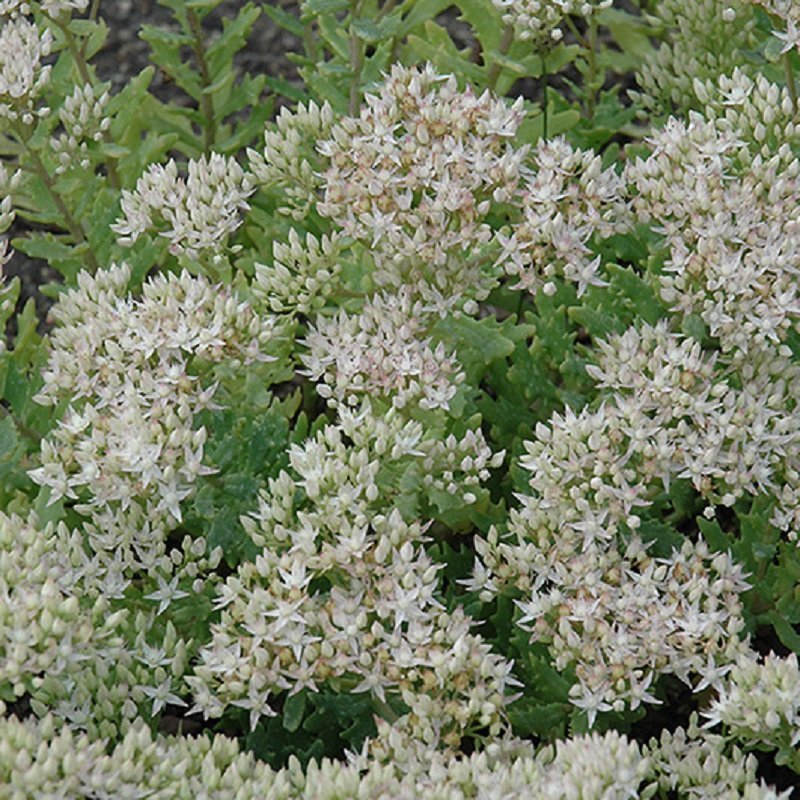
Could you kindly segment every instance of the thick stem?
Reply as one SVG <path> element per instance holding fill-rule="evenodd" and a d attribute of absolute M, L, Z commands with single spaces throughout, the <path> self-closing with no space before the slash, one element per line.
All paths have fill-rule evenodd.
<path fill-rule="evenodd" d="M 514 30 L 512 25 L 507 25 L 503 32 L 498 51 L 503 55 L 507 54 L 514 39 Z M 495 61 L 490 66 L 487 76 L 487 86 L 490 90 L 494 90 L 502 69 L 499 63 Z"/>
<path fill-rule="evenodd" d="M 349 46 L 350 66 L 352 74 L 350 86 L 348 111 L 351 116 L 355 116 L 360 106 L 360 92 L 361 76 L 364 60 L 364 46 L 351 25 L 350 29 Z M 361 11 L 361 0 L 356 0 L 351 5 L 351 20 L 356 18 Z"/>
<path fill-rule="evenodd" d="M 201 77 L 201 84 L 203 89 L 207 89 L 211 84 L 211 79 L 205 55 L 205 42 L 201 22 L 195 11 L 189 7 L 187 15 L 193 39 L 192 49 L 196 60 Z M 216 140 L 217 130 L 212 98 L 204 92 L 201 96 L 200 102 L 201 106 L 201 112 L 205 121 L 204 128 L 204 148 L 206 152 L 211 150 Z"/>
<path fill-rule="evenodd" d="M 798 99 L 794 73 L 791 62 L 791 56 L 790 52 L 785 52 L 782 57 L 786 77 L 787 87 L 792 103 L 794 115 L 797 116 L 798 106 Z"/>
<path fill-rule="evenodd" d="M 56 188 L 53 180 L 38 153 L 28 146 L 29 134 L 17 127 L 16 132 L 32 162 L 32 168 L 27 168 L 37 176 L 47 190 L 62 217 L 64 225 L 77 244 L 89 244 L 87 235 L 84 229 L 71 213 L 63 198 Z M 86 251 L 84 258 L 87 266 L 92 273 L 99 271 L 99 265 L 90 246 Z"/>
<path fill-rule="evenodd" d="M 596 98 L 597 64 L 596 55 L 597 33 L 597 23 L 592 17 L 589 22 L 589 39 L 587 51 L 589 74 L 588 89 L 586 103 L 586 115 L 590 122 L 594 118 L 596 107 Z"/>
<path fill-rule="evenodd" d="M 541 53 L 542 71 L 541 81 L 542 83 L 542 99 L 543 121 L 543 139 L 547 141 L 548 135 L 549 122 L 548 101 L 548 77 L 546 59 L 546 51 L 543 46 Z"/>

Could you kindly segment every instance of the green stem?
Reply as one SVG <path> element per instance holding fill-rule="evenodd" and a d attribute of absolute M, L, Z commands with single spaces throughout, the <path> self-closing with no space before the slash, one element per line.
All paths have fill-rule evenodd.
<path fill-rule="evenodd" d="M 47 190 L 62 217 L 64 225 L 78 245 L 83 244 L 90 245 L 84 228 L 73 216 L 60 193 L 56 190 L 54 182 L 37 151 L 33 150 L 27 143 L 30 137 L 30 133 L 23 130 L 17 125 L 15 131 L 23 145 L 26 153 L 31 159 L 33 167 L 27 169 L 37 176 Z M 99 269 L 99 265 L 91 248 L 88 246 L 84 257 L 88 269 L 95 274 Z"/>
<path fill-rule="evenodd" d="M 90 21 L 96 21 L 98 16 L 101 2 L 101 0 L 92 0 L 92 3 L 88 17 Z"/>
<path fill-rule="evenodd" d="M 512 25 L 507 25 L 503 32 L 498 50 L 501 55 L 506 55 L 508 52 L 514 39 L 514 30 Z M 495 60 L 490 67 L 487 76 L 487 86 L 490 90 L 494 90 L 498 79 L 501 73 L 502 69 L 499 63 Z"/>
<path fill-rule="evenodd" d="M 207 89 L 211 84 L 211 78 L 205 55 L 205 42 L 201 22 L 195 11 L 190 8 L 186 11 L 193 40 L 192 49 L 200 72 L 202 89 Z M 217 130 L 212 98 L 203 91 L 200 98 L 201 112 L 205 120 L 204 131 L 204 149 L 207 153 L 212 149 L 216 139 Z"/>
<path fill-rule="evenodd" d="M 79 47 L 67 24 L 61 19 L 51 18 L 64 35 L 67 46 L 83 83 L 95 87 L 96 81 L 92 79 L 86 59 L 86 44 L 89 39 L 85 39 Z M 104 157 L 109 183 L 115 189 L 121 188 L 121 182 L 116 168 L 117 160 L 111 157 Z M 106 130 L 103 134 L 103 139 L 107 144 L 112 142 L 109 134 Z"/>
<path fill-rule="evenodd" d="M 791 100 L 793 108 L 793 112 L 796 117 L 798 108 L 798 99 L 794 73 L 791 62 L 791 52 L 785 52 L 782 57 L 785 72 L 787 87 Z"/>
<path fill-rule="evenodd" d="M 304 23 L 303 32 L 303 42 L 307 57 L 312 63 L 316 63 L 319 59 L 319 50 L 316 37 L 313 30 L 311 22 Z"/>
<path fill-rule="evenodd" d="M 76 40 L 69 27 L 68 23 L 62 17 L 50 17 L 51 21 L 57 26 L 64 36 L 69 51 L 77 68 L 82 81 L 85 84 L 93 85 L 85 57 L 85 50 L 78 47 Z"/>
<path fill-rule="evenodd" d="M 543 120 L 543 139 L 548 140 L 549 117 L 548 106 L 548 77 L 546 61 L 546 53 L 544 48 L 541 53 L 542 71 L 541 82 L 542 80 L 542 98 Z"/>
<path fill-rule="evenodd" d="M 352 74 L 350 86 L 348 111 L 351 116 L 355 116 L 360 106 L 360 92 L 361 76 L 364 60 L 364 44 L 356 34 L 351 24 L 350 28 L 349 45 L 350 66 Z M 351 20 L 356 18 L 359 14 L 361 9 L 361 0 L 355 0 L 351 5 Z"/>
<path fill-rule="evenodd" d="M 588 120 L 592 121 L 594 117 L 596 108 L 597 74 L 596 48 L 597 40 L 597 25 L 593 16 L 589 22 L 589 41 L 587 51 L 589 74 L 588 90 L 586 104 L 586 113 Z"/>

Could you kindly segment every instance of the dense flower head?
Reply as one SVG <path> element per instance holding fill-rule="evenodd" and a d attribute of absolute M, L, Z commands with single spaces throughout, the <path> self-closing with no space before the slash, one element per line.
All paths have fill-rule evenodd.
<path fill-rule="evenodd" d="M 794 537 L 800 520 L 796 515 L 797 470 L 800 466 L 800 423 L 796 400 L 800 387 L 800 371 L 790 358 L 770 349 L 750 353 L 746 361 L 737 361 L 738 373 L 724 372 L 725 361 L 702 351 L 698 341 L 669 332 L 666 321 L 658 325 L 627 329 L 625 333 L 597 343 L 597 365 L 587 365 L 587 371 L 601 387 L 616 393 L 616 407 L 638 412 L 637 439 L 629 446 L 629 452 L 638 451 L 643 458 L 638 474 L 646 480 L 657 476 L 666 487 L 672 476 L 690 479 L 697 490 L 711 503 L 729 506 L 746 494 L 773 493 L 779 497 L 773 522 Z"/>
<path fill-rule="evenodd" d="M 509 515 L 509 540 L 501 540 L 496 530 L 476 544 L 479 556 L 469 587 L 488 599 L 510 582 L 530 597 L 519 603 L 523 623 L 535 638 L 547 641 L 560 669 L 574 663 L 578 682 L 573 689 L 573 702 L 592 716 L 598 712 L 655 700 L 649 688 L 659 673 L 672 672 L 687 681 L 699 674 L 702 685 L 717 683 L 745 645 L 739 639 L 744 626 L 740 596 L 748 587 L 741 569 L 724 553 L 713 554 L 704 543 L 688 544 L 665 559 L 652 557 L 635 533 L 654 494 L 676 477 L 692 478 L 696 489 L 711 501 L 731 505 L 742 495 L 772 490 L 774 477 L 796 473 L 797 446 L 794 401 L 796 369 L 772 352 L 760 368 L 749 363 L 738 380 L 729 382 L 715 372 L 715 358 L 704 354 L 696 341 L 670 333 L 665 323 L 630 330 L 598 345 L 598 364 L 587 369 L 611 397 L 597 409 L 553 415 L 549 426 L 540 423 L 519 464 L 530 473 L 529 492 L 519 495 L 520 506 Z M 785 498 L 792 514 L 797 505 Z"/>
<path fill-rule="evenodd" d="M 634 208 L 641 222 L 647 222 L 663 233 L 666 258 L 660 279 L 662 297 L 683 315 L 698 314 L 726 353 L 736 350 L 744 354 L 780 343 L 791 327 L 796 327 L 800 309 L 797 278 L 800 229 L 794 213 L 800 188 L 800 162 L 781 151 L 769 158 L 751 152 L 748 159 L 741 155 L 744 132 L 731 127 L 730 121 L 706 120 L 693 113 L 687 123 L 673 118 L 649 140 L 654 152 L 645 159 L 638 159 L 626 168 L 625 176 L 635 189 Z"/>
<path fill-rule="evenodd" d="M 52 524 L 42 529 L 33 517 L 27 520 L 0 513 L 0 688 L 5 693 L 10 689 L 16 697 L 40 688 L 44 680 L 73 671 L 99 647 L 107 645 L 115 625 L 104 627 L 102 620 L 108 613 L 108 600 L 99 597 L 93 608 L 81 608 L 80 595 L 73 591 L 88 565 L 79 534 L 69 532 L 63 524 L 56 530 Z"/>
<path fill-rule="evenodd" d="M 745 647 L 738 639 L 744 627 L 740 594 L 748 588 L 741 569 L 726 554 L 712 554 L 702 540 L 696 546 L 689 543 L 666 559 L 650 557 L 641 542 L 634 536 L 623 553 L 591 546 L 565 563 L 535 576 L 540 588 L 518 604 L 523 613 L 518 623 L 532 632 L 532 639 L 548 642 L 559 671 L 572 664 L 578 681 L 569 691 L 572 703 L 585 710 L 591 724 L 598 712 L 637 707 L 641 702 L 659 702 L 650 689 L 659 674 L 670 673 L 689 683 L 694 675 L 702 677 L 698 686 L 715 685 Z"/>
<path fill-rule="evenodd" d="M 90 144 L 102 141 L 110 126 L 111 119 L 105 114 L 110 97 L 109 93 L 89 84 L 75 86 L 74 92 L 66 97 L 59 113 L 59 119 L 64 130 L 58 137 L 51 140 L 52 149 L 60 162 L 55 172 L 62 173 L 78 163 L 82 167 L 88 167 L 90 160 Z"/>
<path fill-rule="evenodd" d="M 708 720 L 709 726 L 723 725 L 728 733 L 752 748 L 762 745 L 772 748 L 779 748 L 788 753 L 794 752 L 794 767 L 800 766 L 796 749 L 800 739 L 800 670 L 796 652 L 782 658 L 772 653 L 762 658 L 753 652 L 741 654 L 723 682 L 718 695 L 703 714 Z"/>
<path fill-rule="evenodd" d="M 631 217 L 628 207 L 625 183 L 612 167 L 603 171 L 600 157 L 593 152 L 574 149 L 562 136 L 538 144 L 532 155 L 533 173 L 521 184 L 522 220 L 513 226 L 511 236 L 500 236 L 503 250 L 499 263 L 508 274 L 519 277 L 517 286 L 533 293 L 557 274 L 577 284 L 579 296 L 590 285 L 605 286 L 598 272 L 600 257 L 594 255 L 589 245 L 594 236 L 599 240 L 624 231 L 630 227 Z"/>
<path fill-rule="evenodd" d="M 382 473 L 398 472 L 404 459 L 423 456 L 425 445 L 417 423 L 405 423 L 391 412 L 384 417 L 371 416 L 367 407 L 356 414 L 342 409 L 340 424 L 323 429 L 316 438 L 289 450 L 294 477 L 283 471 L 261 498 L 259 511 L 243 521 L 255 543 L 263 549 L 254 562 L 243 564 L 218 592 L 217 606 L 223 610 L 220 623 L 212 626 L 212 641 L 201 649 L 195 675 L 186 679 L 193 689 L 197 708 L 209 716 L 219 716 L 229 703 L 249 710 L 253 727 L 262 716 L 274 715 L 268 699 L 285 690 L 316 689 L 331 680 L 353 692 L 368 692 L 384 701 L 387 692 L 402 696 L 409 709 L 402 726 L 411 737 L 429 745 L 456 748 L 471 724 L 498 734 L 502 727 L 507 687 L 513 685 L 510 664 L 493 653 L 481 637 L 470 632 L 471 620 L 460 610 L 447 612 L 438 597 L 438 566 L 423 549 L 424 529 L 418 522 L 406 522 L 392 503 L 394 492 Z M 311 593 L 310 583 L 323 574 L 331 589 Z"/>
<path fill-rule="evenodd" d="M 4 696 L 26 697 L 37 714 L 52 713 L 75 730 L 86 730 L 96 735 L 112 737 L 123 731 L 142 713 L 157 716 L 165 701 L 184 704 L 174 692 L 187 665 L 187 642 L 180 638 L 171 622 L 155 631 L 155 616 L 113 609 L 114 592 L 97 581 L 104 567 L 98 558 L 87 553 L 80 530 L 70 531 L 65 524 L 40 526 L 33 514 L 26 520 L 0 513 L 0 690 Z"/>
<path fill-rule="evenodd" d="M 660 786 L 669 787 L 671 763 L 664 751 L 685 753 L 690 763 L 674 762 L 682 797 L 700 797 L 718 800 L 785 800 L 790 792 L 779 793 L 756 780 L 753 762 L 744 758 L 739 766 L 723 754 L 721 745 L 709 737 L 687 737 L 681 728 L 658 749 L 643 748 L 617 732 L 573 737 L 535 754 L 528 743 L 517 740 L 500 740 L 478 753 L 454 756 L 427 751 L 419 765 L 409 770 L 407 762 L 311 760 L 304 769 L 296 758 L 276 772 L 249 752 L 243 752 L 235 740 L 219 734 L 193 737 L 156 735 L 142 722 L 132 725 L 119 742 L 109 746 L 102 740 L 61 727 L 52 716 L 22 721 L 13 716 L 0 719 L 0 780 L 21 797 L 68 796 L 78 798 L 136 798 L 145 793 L 162 798 L 204 797 L 209 800 L 281 798 L 285 800 L 360 798 L 435 798 L 439 800 L 552 800 L 556 798 L 625 798 L 654 796 Z M 693 769 L 703 770 L 697 759 L 702 754 L 723 767 L 719 777 L 690 774 Z"/>
<path fill-rule="evenodd" d="M 441 343 L 434 347 L 425 333 L 431 322 L 432 316 L 407 288 L 392 294 L 380 294 L 367 300 L 359 314 L 349 314 L 343 310 L 334 318 L 318 317 L 314 327 L 310 327 L 306 342 L 310 352 L 302 357 L 309 376 L 318 383 L 318 393 L 332 404 L 359 405 L 363 396 L 386 397 L 397 409 L 418 403 L 421 408 L 447 408 L 464 376 L 453 356 L 447 353 Z"/>
<path fill-rule="evenodd" d="M 281 204 L 277 210 L 298 220 L 304 220 L 315 205 L 323 184 L 321 172 L 324 168 L 323 160 L 315 149 L 316 142 L 328 138 L 334 123 L 334 113 L 329 103 L 325 102 L 319 105 L 312 101 L 305 105 L 300 102 L 293 111 L 286 107 L 281 109 L 273 125 L 267 128 L 264 135 L 265 146 L 262 152 L 251 149 L 247 151 L 250 171 L 259 185 L 279 192 Z"/>
<path fill-rule="evenodd" d="M 716 80 L 721 74 L 729 74 L 742 63 L 741 53 L 753 44 L 754 23 L 749 0 L 661 0 L 653 7 L 660 25 L 670 32 L 668 37 L 653 54 L 643 62 L 636 76 L 641 92 L 629 92 L 651 112 L 684 112 L 697 106 L 697 99 L 693 90 L 695 80 Z"/>
<path fill-rule="evenodd" d="M 53 37 L 49 30 L 41 30 L 24 16 L 16 16 L 0 20 L 0 116 L 28 124 L 32 123 L 38 112 L 34 109 L 40 93 L 48 82 L 51 67 L 42 64 L 42 60 L 50 54 L 53 44 Z"/>
<path fill-rule="evenodd" d="M 738 141 L 733 162 L 735 171 L 745 173 L 751 168 L 760 169 L 754 162 L 754 155 L 760 155 L 766 163 L 777 157 L 782 168 L 790 168 L 800 144 L 800 129 L 795 120 L 794 104 L 788 88 L 774 83 L 761 74 L 751 77 L 738 67 L 729 75 L 721 75 L 705 81 L 695 80 L 694 91 L 702 107 L 702 115 L 714 124 L 718 131 L 732 134 Z"/>
<path fill-rule="evenodd" d="M 559 27 L 566 16 L 578 16 L 587 17 L 612 5 L 613 0 L 492 0 L 495 7 L 502 12 L 503 22 L 507 25 L 513 25 L 518 38 L 523 41 L 533 40 L 537 41 L 544 40 L 559 41 L 563 36 L 563 30 Z"/>
<path fill-rule="evenodd" d="M 202 279 L 183 274 L 154 277 L 144 285 L 141 298 L 135 299 L 125 294 L 131 271 L 123 265 L 92 277 L 82 272 L 76 289 L 66 292 L 52 312 L 57 325 L 51 336 L 50 357 L 44 373 L 45 383 L 36 400 L 52 407 L 67 399 L 68 406 L 51 435 L 41 443 L 41 466 L 29 473 L 34 481 L 51 488 L 51 504 L 62 496 L 81 501 L 77 510 L 89 516 L 96 530 L 89 538 L 110 558 L 130 567 L 147 564 L 151 570 L 161 560 L 166 532 L 181 519 L 180 502 L 190 494 L 196 478 L 210 471 L 202 462 L 206 431 L 192 427 L 195 414 L 210 405 L 215 387 L 203 385 L 188 366 L 191 359 L 238 364 L 274 358 L 266 352 L 274 334 L 273 319 L 256 317 L 248 304 Z"/>
<path fill-rule="evenodd" d="M 644 751 L 658 776 L 658 784 L 662 791 L 677 793 L 683 796 L 714 798 L 718 800 L 734 800 L 738 798 L 758 798 L 773 800 L 790 795 L 791 789 L 779 795 L 757 779 L 758 763 L 754 755 L 745 755 L 737 746 L 727 752 L 723 737 L 711 735 L 698 727 L 697 715 L 693 714 L 687 729 L 680 727 L 673 731 L 664 730 L 658 740 L 652 739 Z"/>
<path fill-rule="evenodd" d="M 367 96 L 359 116 L 344 118 L 333 127 L 329 138 L 320 142 L 317 149 L 330 163 L 323 176 L 324 197 L 317 207 L 320 213 L 367 247 L 375 261 L 377 284 L 396 287 L 411 283 L 424 298 L 447 304 L 464 294 L 481 298 L 486 295 L 486 279 L 469 260 L 469 254 L 491 241 L 493 234 L 485 219 L 493 202 L 509 202 L 516 191 L 525 148 L 515 148 L 511 142 L 523 116 L 521 100 L 511 107 L 487 91 L 477 96 L 471 89 L 459 90 L 455 77 L 439 76 L 430 65 L 422 69 L 396 65 L 375 92 Z"/>
<path fill-rule="evenodd" d="M 253 296 L 260 305 L 274 313 L 295 313 L 308 315 L 321 309 L 340 286 L 342 238 L 336 234 L 317 238 L 309 233 L 303 240 L 293 227 L 289 232 L 285 242 L 277 240 L 273 243 L 273 260 L 271 264 L 256 263 L 254 279 L 251 288 Z"/>
<path fill-rule="evenodd" d="M 195 259 L 202 255 L 216 256 L 222 253 L 228 238 L 240 225 L 239 212 L 249 209 L 247 199 L 254 190 L 252 179 L 241 167 L 236 160 L 216 153 L 188 161 L 186 178 L 179 176 L 177 163 L 172 159 L 165 165 L 152 164 L 139 179 L 133 191 L 123 190 L 121 203 L 123 216 L 111 227 L 121 244 L 131 244 L 147 231 L 157 231 L 170 242 L 170 252 L 174 255 Z"/>

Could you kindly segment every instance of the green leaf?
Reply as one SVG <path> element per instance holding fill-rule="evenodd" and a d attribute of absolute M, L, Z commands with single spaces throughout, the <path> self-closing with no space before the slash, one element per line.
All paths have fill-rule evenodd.
<path fill-rule="evenodd" d="M 407 36 L 407 46 L 419 61 L 429 61 L 442 71 L 448 73 L 452 72 L 464 80 L 480 85 L 484 82 L 484 73 L 481 67 L 469 61 L 465 56 L 460 53 L 447 31 L 441 26 L 432 21 L 427 21 L 424 26 L 424 36 L 411 35 Z"/>
<path fill-rule="evenodd" d="M 459 317 L 447 317 L 436 322 L 432 330 L 433 338 L 438 342 L 442 342 L 448 350 L 455 350 L 459 361 L 467 373 L 468 380 L 472 383 L 483 373 L 488 365 L 500 359 L 504 359 L 512 354 L 516 346 L 515 341 L 525 334 L 524 330 L 514 324 L 512 318 L 500 323 L 493 316 L 478 320 L 465 316 Z"/>
<path fill-rule="evenodd" d="M 657 520 L 643 519 L 637 532 L 644 543 L 650 545 L 650 553 L 656 557 L 669 558 L 674 550 L 679 550 L 685 541 L 685 537 L 669 524 Z"/>
<path fill-rule="evenodd" d="M 505 26 L 498 10 L 491 0 L 456 0 L 456 6 L 461 10 L 461 18 L 468 23 L 481 43 L 484 52 L 496 51 L 500 44 Z"/>
<path fill-rule="evenodd" d="M 305 28 L 298 18 L 290 14 L 279 7 L 272 4 L 265 4 L 260 7 L 265 14 L 271 18 L 277 25 L 301 39 L 305 36 Z"/>
<path fill-rule="evenodd" d="M 708 329 L 699 314 L 688 314 L 681 319 L 681 330 L 685 335 L 689 336 L 702 343 L 708 340 Z"/>
<path fill-rule="evenodd" d="M 399 35 L 406 36 L 417 27 L 423 25 L 429 21 L 433 21 L 438 15 L 452 5 L 452 0 L 417 0 L 411 5 L 411 9 L 406 15 L 399 31 Z"/>
<path fill-rule="evenodd" d="M 542 703 L 530 698 L 523 697 L 512 704 L 508 710 L 508 715 L 514 734 L 523 738 L 534 736 L 549 740 L 561 739 L 565 734 L 572 707 L 569 703 L 548 702 Z"/>
<path fill-rule="evenodd" d="M 19 440 L 15 423 L 11 416 L 5 416 L 0 421 L 0 462 L 10 459 L 17 447 Z"/>
<path fill-rule="evenodd" d="M 635 317 L 640 318 L 653 326 L 668 313 L 666 308 L 661 302 L 650 285 L 630 267 L 624 267 L 611 263 L 604 266 L 610 278 L 611 289 L 622 296 L 631 308 Z"/>
<path fill-rule="evenodd" d="M 568 309 L 569 318 L 585 328 L 589 335 L 594 339 L 605 339 L 615 333 L 622 333 L 625 327 L 618 318 L 585 305 L 578 307 L 573 307 Z"/>
<path fill-rule="evenodd" d="M 303 5 L 304 16 L 308 13 L 321 15 L 326 14 L 334 14 L 348 9 L 350 5 L 350 0 L 307 0 Z"/>
<path fill-rule="evenodd" d="M 709 520 L 702 516 L 697 516 L 696 521 L 699 529 L 706 541 L 713 550 L 720 552 L 728 552 L 731 548 L 731 539 L 722 529 L 716 519 Z"/>
<path fill-rule="evenodd" d="M 375 43 L 380 41 L 387 36 L 378 24 L 368 18 L 357 18 L 352 21 L 351 26 L 352 30 L 359 38 L 368 43 Z"/>
<path fill-rule="evenodd" d="M 539 110 L 532 115 L 528 115 L 519 126 L 516 139 L 523 144 L 534 144 L 544 137 L 544 116 Z M 568 132 L 577 125 L 581 119 L 580 112 L 574 109 L 570 109 L 549 114 L 547 128 L 548 138 Z"/>
<path fill-rule="evenodd" d="M 655 51 L 650 40 L 653 30 L 643 23 L 642 17 L 630 14 L 617 8 L 607 8 L 598 12 L 597 18 L 599 23 L 607 27 L 624 53 L 631 55 L 640 60 L 647 58 Z"/>
<path fill-rule="evenodd" d="M 800 633 L 786 620 L 782 617 L 778 611 L 773 610 L 768 614 L 768 618 L 782 644 L 793 652 L 800 654 Z"/>
<path fill-rule="evenodd" d="M 206 52 L 206 58 L 211 76 L 219 76 L 223 70 L 234 71 L 233 57 L 246 46 L 248 37 L 254 25 L 260 14 L 260 10 L 251 3 L 247 3 L 239 12 L 233 21 L 224 20 L 222 34 L 208 48 Z"/>
<path fill-rule="evenodd" d="M 298 730 L 302 722 L 306 706 L 306 699 L 307 695 L 306 691 L 301 691 L 293 695 L 289 695 L 284 704 L 282 716 L 282 722 L 284 729 L 292 733 Z"/>

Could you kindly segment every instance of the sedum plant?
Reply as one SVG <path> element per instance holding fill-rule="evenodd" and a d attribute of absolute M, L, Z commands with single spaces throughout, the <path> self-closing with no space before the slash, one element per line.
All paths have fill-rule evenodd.
<path fill-rule="evenodd" d="M 160 0 L 166 22 L 141 26 L 152 64 L 122 81 L 103 73 L 100 57 L 113 39 L 102 0 L 0 1 L 0 502 L 0 797 L 787 798 L 800 773 L 800 554 L 800 267 L 797 13 L 786 2 L 534 2 L 530 0 L 307 0 L 291 3 Z M 243 72 L 261 26 L 270 24 L 295 38 L 292 78 Z"/>

